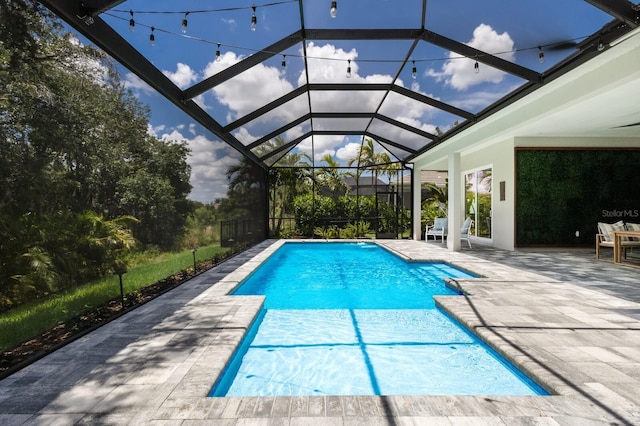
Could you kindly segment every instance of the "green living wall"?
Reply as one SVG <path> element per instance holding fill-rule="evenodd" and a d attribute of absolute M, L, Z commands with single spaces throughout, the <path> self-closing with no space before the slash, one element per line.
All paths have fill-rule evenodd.
<path fill-rule="evenodd" d="M 640 150 L 629 150 L 517 149 L 516 154 L 516 246 L 548 245 L 553 246 L 593 245 L 598 222 L 612 222 L 620 221 L 640 223 Z"/>

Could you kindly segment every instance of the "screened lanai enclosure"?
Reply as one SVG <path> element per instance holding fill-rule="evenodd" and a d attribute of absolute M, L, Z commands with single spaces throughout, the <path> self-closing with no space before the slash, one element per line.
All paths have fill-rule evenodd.
<path fill-rule="evenodd" d="M 458 134 L 603 52 L 615 40 L 638 26 L 638 6 L 626 0 L 525 0 L 509 2 L 486 0 L 413 0 L 391 1 L 349 0 L 218 1 L 72 0 L 42 0 L 43 4 L 134 74 L 140 82 L 156 91 L 220 142 L 241 154 L 241 161 L 229 168 L 229 184 L 243 209 L 243 217 L 222 226 L 222 242 L 273 237 L 312 236 L 320 237 L 375 236 L 379 238 L 418 238 L 415 224 L 423 219 L 419 204 L 433 196 L 415 179 L 414 161 Z M 468 203 L 466 214 L 474 214 L 476 236 L 491 235 L 490 205 L 480 203 L 479 179 L 490 177 L 490 169 L 481 176 L 468 176 L 466 196 L 477 201 Z M 223 167 L 212 158 L 211 167 Z"/>

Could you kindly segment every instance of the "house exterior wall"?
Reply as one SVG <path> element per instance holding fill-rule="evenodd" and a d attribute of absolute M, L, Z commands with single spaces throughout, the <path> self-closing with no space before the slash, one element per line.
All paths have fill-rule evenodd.
<path fill-rule="evenodd" d="M 497 248 L 512 250 L 514 246 L 514 226 L 515 196 L 513 180 L 515 175 L 514 162 L 514 139 L 508 139 L 486 147 L 481 150 L 465 153 L 461 157 L 461 171 L 463 175 L 469 171 L 487 167 L 492 168 L 492 238 L 479 242 L 490 244 Z M 506 196 L 504 201 L 500 201 L 499 182 L 505 181 Z"/>
<path fill-rule="evenodd" d="M 640 138 L 621 138 L 617 139 L 603 138 L 576 138 L 564 137 L 550 138 L 530 137 L 506 138 L 491 145 L 485 143 L 481 149 L 467 150 L 460 157 L 460 172 L 461 176 L 470 171 L 488 167 L 492 167 L 492 239 L 475 240 L 477 243 L 488 244 L 496 248 L 511 250 L 515 249 L 515 198 L 516 194 L 515 171 L 515 149 L 524 147 L 535 148 L 580 148 L 584 149 L 597 148 L 613 149 L 618 148 L 635 148 L 640 147 Z M 499 188 L 500 182 L 505 182 L 505 200 L 501 202 Z M 424 167 L 436 167 L 425 165 Z"/>

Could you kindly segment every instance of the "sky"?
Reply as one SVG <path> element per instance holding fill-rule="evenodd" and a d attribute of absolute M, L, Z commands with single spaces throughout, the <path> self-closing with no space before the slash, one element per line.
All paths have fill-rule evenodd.
<path fill-rule="evenodd" d="M 411 46 L 408 40 L 378 41 L 308 40 L 306 46 L 299 44 L 200 95 L 195 101 L 224 126 L 291 91 L 308 80 L 312 83 L 390 83 L 398 73 L 396 84 L 471 112 L 476 113 L 524 83 L 521 79 L 482 64 L 476 74 L 473 58 L 464 58 L 423 41 L 417 45 L 407 66 L 402 69 L 402 62 Z M 185 89 L 263 49 L 300 29 L 300 9 L 298 1 L 188 0 L 128 0 L 101 14 L 102 18 L 136 48 L 181 89 Z M 428 0 L 425 28 L 541 73 L 570 54 L 571 50 L 553 49 L 556 43 L 582 40 L 611 20 L 610 16 L 582 0 Z M 188 162 L 191 167 L 192 200 L 208 203 L 225 196 L 227 187 L 226 169 L 239 161 L 241 155 L 165 99 L 127 69 L 120 66 L 122 79 L 142 103 L 151 106 L 149 133 L 167 141 L 186 141 L 191 151 Z M 345 92 L 322 91 L 297 98 L 249 123 L 234 130 L 234 136 L 246 145 L 309 112 L 309 101 L 315 111 L 336 111 L 355 112 L 380 108 L 380 113 L 428 132 L 447 131 L 460 118 L 393 92 L 383 100 L 383 93 L 359 91 Z M 333 19 L 329 14 L 330 0 L 305 0 L 303 4 L 304 24 L 307 30 L 318 28 L 420 28 L 422 0 L 338 0 L 337 16 Z M 343 164 L 354 157 L 361 142 L 361 136 L 315 136 L 311 148 L 311 139 L 303 141 L 295 151 L 315 156 L 316 161 L 327 153 Z M 371 128 L 386 138 L 418 148 L 424 144 L 411 133 L 380 121 Z M 288 141 L 309 131 L 309 124 L 304 122 L 281 135 Z M 314 120 L 314 128 L 331 128 L 337 119 Z M 254 32 L 251 28 L 252 5 L 258 21 Z M 357 120 L 338 125 L 361 127 Z M 304 72 L 304 54 L 309 64 L 308 74 Z M 412 66 L 417 67 L 416 78 L 412 76 Z M 155 38 L 154 46 L 149 42 L 152 32 Z M 541 51 L 545 54 L 543 63 L 538 57 Z M 131 18 L 136 23 L 132 32 L 130 27 Z M 180 25 L 183 19 L 187 20 L 186 29 Z M 351 76 L 347 78 L 347 66 L 351 68 Z"/>

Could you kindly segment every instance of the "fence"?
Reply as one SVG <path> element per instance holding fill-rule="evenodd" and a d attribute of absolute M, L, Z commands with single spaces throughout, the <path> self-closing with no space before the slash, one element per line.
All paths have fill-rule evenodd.
<path fill-rule="evenodd" d="M 265 225 L 263 221 L 258 221 L 250 219 L 237 219 L 235 220 L 221 221 L 220 225 L 221 247 L 230 247 L 238 243 L 246 243 L 244 242 L 255 243 L 260 242 L 266 238 L 265 229 Z"/>

